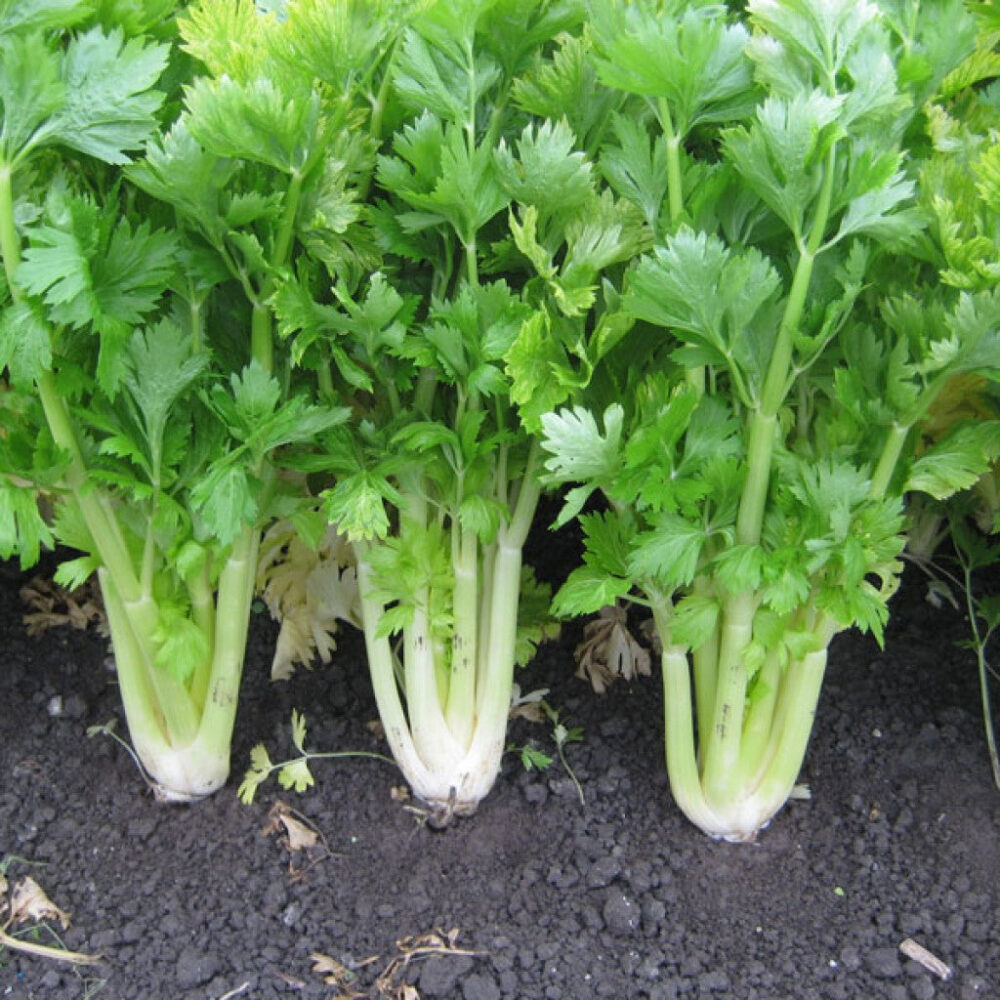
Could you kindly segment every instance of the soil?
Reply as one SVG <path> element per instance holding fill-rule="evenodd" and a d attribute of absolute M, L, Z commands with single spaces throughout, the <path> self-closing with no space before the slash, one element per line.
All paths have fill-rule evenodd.
<path fill-rule="evenodd" d="M 121 716 L 105 638 L 63 627 L 29 639 L 22 624 L 17 566 L 0 564 L 0 632 L 7 648 L 0 679 L 0 858 L 11 882 L 30 874 L 73 919 L 69 929 L 41 928 L 36 939 L 103 956 L 100 965 L 82 968 L 0 949 L 0 998 L 51 1000 L 265 1000 L 349 997 L 461 1000 L 665 1000 L 676 997 L 742 1000 L 1000 998 L 1000 795 L 991 783 L 972 655 L 955 645 L 965 634 L 960 613 L 926 603 L 923 579 L 911 572 L 895 599 L 885 652 L 856 632 L 837 637 L 804 776 L 813 798 L 790 803 L 753 846 L 712 842 L 685 820 L 670 800 L 662 759 L 660 692 L 655 674 L 596 697 L 572 672 L 579 625 L 544 646 L 520 680 L 524 690 L 545 685 L 568 725 L 584 727 L 584 741 L 566 748 L 587 805 L 558 761 L 546 773 L 525 770 L 511 753 L 496 788 L 475 816 L 439 833 L 393 794 L 401 776 L 387 763 L 357 759 L 316 762 L 317 787 L 301 797 L 268 783 L 248 808 L 234 794 L 254 742 L 265 741 L 275 759 L 290 751 L 289 718 L 293 707 L 306 713 L 312 749 L 383 750 L 369 724 L 376 716 L 358 635 L 344 635 L 333 665 L 273 686 L 266 678 L 275 628 L 264 613 L 254 619 L 229 787 L 196 807 L 160 806 L 146 792 L 127 754 L 108 737 L 86 738 L 86 728 Z M 330 849 L 292 855 L 265 827 L 269 810 L 279 798 L 314 825 Z M 950 981 L 935 976 L 897 950 L 906 937 L 916 940 L 953 968 Z M 511 739 L 553 750 L 547 728 L 517 720 Z M 576 558 L 544 538 L 531 544 L 553 566 Z M 313 953 L 328 956 L 328 976 L 340 969 L 340 988 L 314 969 Z"/>

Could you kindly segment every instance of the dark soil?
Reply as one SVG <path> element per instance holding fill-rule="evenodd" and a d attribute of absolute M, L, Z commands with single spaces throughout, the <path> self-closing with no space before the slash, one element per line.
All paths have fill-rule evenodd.
<path fill-rule="evenodd" d="M 409 946 L 401 939 L 458 928 L 457 946 L 475 955 L 417 954 L 388 970 L 394 983 L 411 982 L 424 1000 L 569 1000 L 690 997 L 738 1000 L 1000 998 L 1000 794 L 991 784 L 972 655 L 955 647 L 964 634 L 959 613 L 927 604 L 920 575 L 912 574 L 897 597 L 885 652 L 855 633 L 838 637 L 804 774 L 814 797 L 789 804 L 754 846 L 714 843 L 687 822 L 671 802 L 662 762 L 660 693 L 655 675 L 596 698 L 571 670 L 578 625 L 547 646 L 520 680 L 524 688 L 551 687 L 550 701 L 586 734 L 567 754 L 586 795 L 586 808 L 557 762 L 548 773 L 526 772 L 512 753 L 495 790 L 475 816 L 441 832 L 432 831 L 390 793 L 402 780 L 391 766 L 367 759 L 316 763 L 317 787 L 302 798 L 268 783 L 252 808 L 239 804 L 234 791 L 254 742 L 265 741 L 275 759 L 290 750 L 288 721 L 293 706 L 305 712 L 314 749 L 381 749 L 368 724 L 376 715 L 357 636 L 344 636 L 335 665 L 272 687 L 266 679 L 275 627 L 262 615 L 254 621 L 230 787 L 195 807 L 164 807 L 150 799 L 126 753 L 108 738 L 86 738 L 86 728 L 121 715 L 105 639 L 63 627 L 29 640 L 21 623 L 16 566 L 0 567 L 0 631 L 7 649 L 0 679 L 0 856 L 12 881 L 30 873 L 74 920 L 60 936 L 66 947 L 104 955 L 103 964 L 89 970 L 0 950 L 0 998 L 131 1000 L 329 998 L 351 992 L 322 982 L 309 956 L 319 952 L 356 971 L 355 996 L 379 997 L 374 981 Z M 294 877 L 287 850 L 260 830 L 278 797 L 302 812 L 325 837 L 332 854 Z M 950 982 L 936 978 L 896 950 L 910 936 L 954 968 Z M 545 728 L 518 721 L 512 739 L 553 749 Z M 50 716 L 50 699 L 59 695 L 64 712 Z"/>

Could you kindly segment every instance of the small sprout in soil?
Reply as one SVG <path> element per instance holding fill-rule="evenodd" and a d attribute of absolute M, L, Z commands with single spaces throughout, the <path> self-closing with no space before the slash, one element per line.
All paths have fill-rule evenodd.
<path fill-rule="evenodd" d="M 575 786 L 581 806 L 587 806 L 582 787 L 565 754 L 565 747 L 569 744 L 583 741 L 583 727 L 567 727 L 561 720 L 561 710 L 552 708 L 542 697 L 533 697 L 547 692 L 535 692 L 521 699 L 511 710 L 533 721 L 542 721 L 546 718 L 551 726 L 551 736 L 555 746 L 557 755 L 563 767 Z M 508 744 L 508 752 L 518 753 L 523 767 L 527 771 L 535 770 L 546 771 L 555 759 L 530 741 L 519 747 L 514 744 Z M 530 714 L 521 708 L 528 703 L 534 711 Z"/>
<path fill-rule="evenodd" d="M 243 803 L 252 804 L 258 788 L 276 770 L 280 787 L 302 794 L 316 782 L 309 768 L 310 762 L 325 759 L 348 758 L 367 758 L 394 764 L 392 759 L 379 753 L 363 751 L 321 752 L 307 751 L 304 746 L 307 729 L 305 715 L 293 709 L 291 716 L 291 731 L 293 744 L 299 756 L 277 763 L 273 763 L 264 744 L 258 744 L 251 749 L 251 765 L 238 788 L 238 796 Z"/>

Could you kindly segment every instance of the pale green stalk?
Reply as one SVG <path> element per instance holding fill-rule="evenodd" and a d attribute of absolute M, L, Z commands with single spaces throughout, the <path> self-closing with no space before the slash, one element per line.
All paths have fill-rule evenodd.
<path fill-rule="evenodd" d="M 661 601 L 654 600 L 651 605 L 655 623 L 663 645 L 661 664 L 664 706 L 664 741 L 666 762 L 672 795 L 683 813 L 703 830 L 711 834 L 722 834 L 724 828 L 708 804 L 702 787 L 695 749 L 695 738 L 691 708 L 691 690 L 690 669 L 685 648 L 671 643 L 669 612 Z"/>
<path fill-rule="evenodd" d="M 374 575 L 369 559 L 370 543 L 356 540 L 354 547 L 357 558 L 358 591 L 367 657 L 375 697 L 386 738 L 395 759 L 418 795 L 432 784 L 428 770 L 417 753 L 400 697 L 396 677 L 394 659 L 388 637 L 376 635 L 378 625 L 384 613 L 384 607 L 372 597 L 375 587 Z"/>
<path fill-rule="evenodd" d="M 455 529 L 459 536 L 456 542 L 453 565 L 454 580 L 453 599 L 454 631 L 448 688 L 446 715 L 448 726 L 455 739 L 463 746 L 468 746 L 475 723 L 475 697 L 478 658 L 479 566 L 477 538 L 472 531 Z"/>
<path fill-rule="evenodd" d="M 755 693 L 746 713 L 741 742 L 740 783 L 747 787 L 752 787 L 757 783 L 772 734 L 776 730 L 775 714 L 785 675 L 781 660 L 781 649 L 768 649 L 760 674 L 755 683 Z"/>
<path fill-rule="evenodd" d="M 715 704 L 711 730 L 700 734 L 703 756 L 703 778 L 706 798 L 713 809 L 721 812 L 737 793 L 739 778 L 739 767 L 748 676 L 743 654 L 752 637 L 753 617 L 757 603 L 755 595 L 750 591 L 731 596 L 725 603 L 722 612 Z"/>

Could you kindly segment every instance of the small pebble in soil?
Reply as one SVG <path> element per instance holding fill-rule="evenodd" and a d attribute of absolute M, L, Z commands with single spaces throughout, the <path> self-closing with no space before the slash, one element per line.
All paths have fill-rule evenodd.
<path fill-rule="evenodd" d="M 609 885 L 621 873 L 621 864 L 615 857 L 605 856 L 595 860 L 588 870 L 586 876 L 585 881 L 588 888 L 603 888 Z"/>
<path fill-rule="evenodd" d="M 640 911 L 635 901 L 619 891 L 615 890 L 608 894 L 603 910 L 603 916 L 606 927 L 613 934 L 620 936 L 632 934 L 637 930 L 640 920 Z"/>
<path fill-rule="evenodd" d="M 865 966 L 872 975 L 878 978 L 886 979 L 893 978 L 901 974 L 902 968 L 897 949 L 890 947 L 873 948 L 864 957 Z"/>
<path fill-rule="evenodd" d="M 212 953 L 205 953 L 194 947 L 187 947 L 181 953 L 176 964 L 176 977 L 177 985 L 186 989 L 190 989 L 205 984 L 220 972 L 221 966 L 218 956 Z"/>
<path fill-rule="evenodd" d="M 493 977 L 485 973 L 473 973 L 465 978 L 462 984 L 464 1000 L 500 1000 L 501 995 L 499 987 Z"/>
<path fill-rule="evenodd" d="M 451 1000 L 461 979 L 472 971 L 474 960 L 468 956 L 443 957 L 433 956 L 422 967 L 419 977 L 419 987 L 422 996 Z"/>
<path fill-rule="evenodd" d="M 723 970 L 715 969 L 701 974 L 698 978 L 698 983 L 699 989 L 703 992 L 727 992 L 730 988 L 730 980 L 728 975 Z"/>

